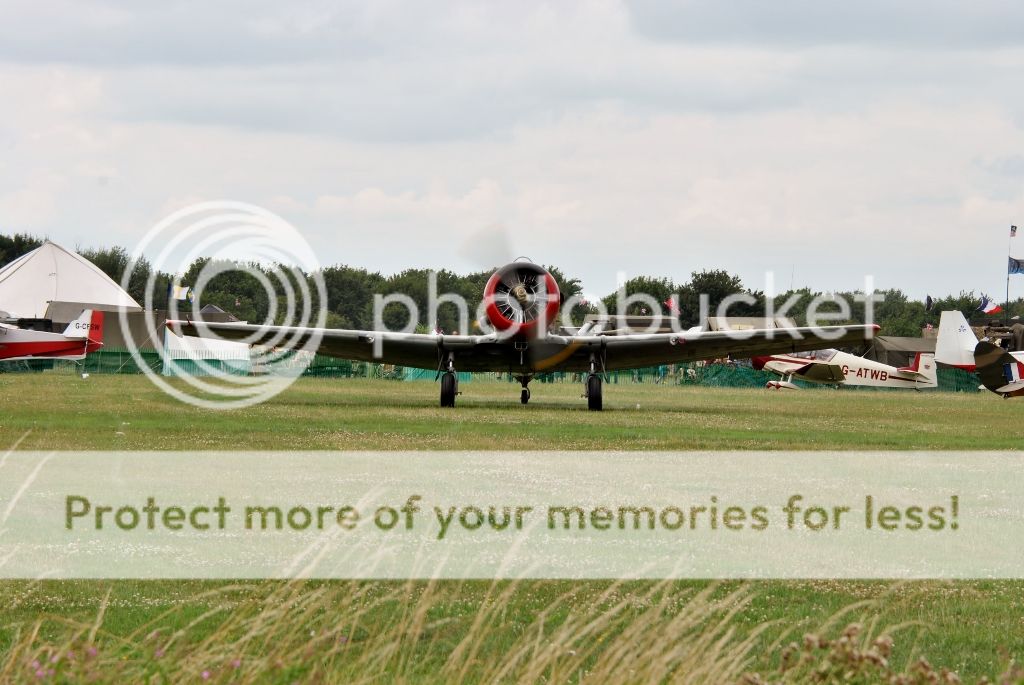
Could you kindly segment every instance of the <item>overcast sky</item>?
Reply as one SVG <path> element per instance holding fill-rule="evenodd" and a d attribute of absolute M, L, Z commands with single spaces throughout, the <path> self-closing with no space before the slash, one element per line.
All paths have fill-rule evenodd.
<path fill-rule="evenodd" d="M 580 275 L 591 294 L 612 291 L 618 272 L 670 276 L 683 282 L 694 269 L 725 268 L 759 289 L 769 268 L 783 290 L 791 282 L 825 290 L 858 288 L 869 273 L 878 287 L 899 287 L 916 297 L 969 290 L 1003 294 L 1008 225 L 1024 223 L 1024 2 L 870 1 L 851 3 L 788 1 L 474 3 L 208 2 L 123 2 L 6 0 L 0 25 L 0 228 L 46 235 L 69 246 L 132 245 L 167 213 L 198 200 L 231 199 L 265 206 L 298 226 L 326 264 L 346 263 L 388 273 L 416 266 L 480 269 L 508 250 Z"/>

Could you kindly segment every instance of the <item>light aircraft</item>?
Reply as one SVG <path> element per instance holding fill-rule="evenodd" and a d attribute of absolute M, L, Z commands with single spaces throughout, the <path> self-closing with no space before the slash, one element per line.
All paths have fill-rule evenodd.
<path fill-rule="evenodd" d="M 765 387 L 771 389 L 799 389 L 793 382 L 794 378 L 810 382 L 837 385 L 919 389 L 937 387 L 937 374 L 934 353 L 918 353 L 912 366 L 899 368 L 833 349 L 825 349 L 802 353 L 753 357 L 752 362 L 755 369 L 764 369 L 781 376 L 781 380 L 768 381 Z"/>
<path fill-rule="evenodd" d="M 58 359 L 79 360 L 102 346 L 103 312 L 86 309 L 76 320 L 70 323 L 62 333 L 55 333 L 25 329 L 0 323 L 0 361 L 7 361 L 37 359 Z"/>
<path fill-rule="evenodd" d="M 976 372 L 985 388 L 1005 398 L 1024 396 L 1024 351 L 1010 351 L 987 340 L 978 340 L 961 311 L 945 311 L 941 313 L 936 353 L 936 358 L 939 362 L 965 370 Z"/>
<path fill-rule="evenodd" d="M 536 374 L 556 371 L 585 372 L 584 392 L 590 411 L 603 409 L 602 382 L 610 371 L 725 357 L 740 357 L 811 350 L 829 345 L 862 343 L 871 338 L 878 327 L 871 325 L 731 331 L 692 330 L 667 333 L 606 333 L 602 322 L 591 323 L 578 330 L 553 329 L 562 299 L 556 281 L 547 270 L 529 261 L 515 261 L 496 270 L 484 286 L 483 301 L 485 314 L 481 326 L 491 331 L 480 335 L 440 335 L 190 321 L 167 321 L 170 330 L 183 335 L 239 340 L 255 344 L 288 338 L 294 347 L 316 335 L 321 336 L 317 352 L 330 356 L 435 370 L 440 381 L 440 406 L 452 408 L 459 393 L 456 370 L 508 373 L 522 384 L 520 400 L 525 405 L 530 399 L 529 383 Z"/>

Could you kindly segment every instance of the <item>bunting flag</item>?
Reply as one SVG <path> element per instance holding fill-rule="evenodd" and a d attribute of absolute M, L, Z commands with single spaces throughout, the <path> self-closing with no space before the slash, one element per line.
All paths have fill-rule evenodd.
<path fill-rule="evenodd" d="M 1020 259 L 1015 259 L 1009 256 L 1008 261 L 1008 275 L 1024 274 L 1024 260 Z"/>

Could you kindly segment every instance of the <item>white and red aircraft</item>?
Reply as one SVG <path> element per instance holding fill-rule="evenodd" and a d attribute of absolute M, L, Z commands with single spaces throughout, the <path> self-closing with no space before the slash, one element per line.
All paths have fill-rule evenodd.
<path fill-rule="evenodd" d="M 934 353 L 918 353 L 912 366 L 899 368 L 833 349 L 825 349 L 802 353 L 753 357 L 752 362 L 755 369 L 764 369 L 783 377 L 778 381 L 769 381 L 765 387 L 771 389 L 799 389 L 793 382 L 794 377 L 809 382 L 840 385 L 922 389 L 937 387 L 937 373 Z"/>
<path fill-rule="evenodd" d="M 550 272 L 531 262 L 517 261 L 499 268 L 488 280 L 484 289 L 485 320 L 480 325 L 491 332 L 479 335 L 439 335 L 190 321 L 167 321 L 170 330 L 185 335 L 240 340 L 255 344 L 285 339 L 294 347 L 319 335 L 318 353 L 349 359 L 378 362 L 437 371 L 440 382 L 440 405 L 453 408 L 458 391 L 456 370 L 508 373 L 522 384 L 521 403 L 526 404 L 531 396 L 527 385 L 536 374 L 554 371 L 586 372 L 584 392 L 590 410 L 602 410 L 602 381 L 608 371 L 727 357 L 744 357 L 818 349 L 827 345 L 861 343 L 871 338 L 878 326 L 864 325 L 818 328 L 778 328 L 737 332 L 689 330 L 684 332 L 632 334 L 604 331 L 600 323 L 573 331 L 554 327 L 561 303 L 560 291 Z"/>
<path fill-rule="evenodd" d="M 7 361 L 37 359 L 56 359 L 79 360 L 102 346 L 103 312 L 86 309 L 78 318 L 67 326 L 63 333 L 54 333 L 24 329 L 0 323 L 0 361 Z"/>
<path fill-rule="evenodd" d="M 940 314 L 940 323 L 936 351 L 936 357 L 939 362 L 968 371 L 975 371 L 985 388 L 1005 398 L 1024 396 L 1024 350 L 1007 350 L 987 340 L 978 340 L 964 315 L 959 311 L 945 311 Z"/>

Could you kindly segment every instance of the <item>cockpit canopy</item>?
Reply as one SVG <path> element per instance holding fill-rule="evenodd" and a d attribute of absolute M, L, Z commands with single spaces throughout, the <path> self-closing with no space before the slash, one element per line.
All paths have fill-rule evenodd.
<path fill-rule="evenodd" d="M 823 350 L 818 350 L 794 353 L 791 356 L 819 362 L 830 362 L 834 357 L 838 351 L 834 349 L 821 349 Z"/>

